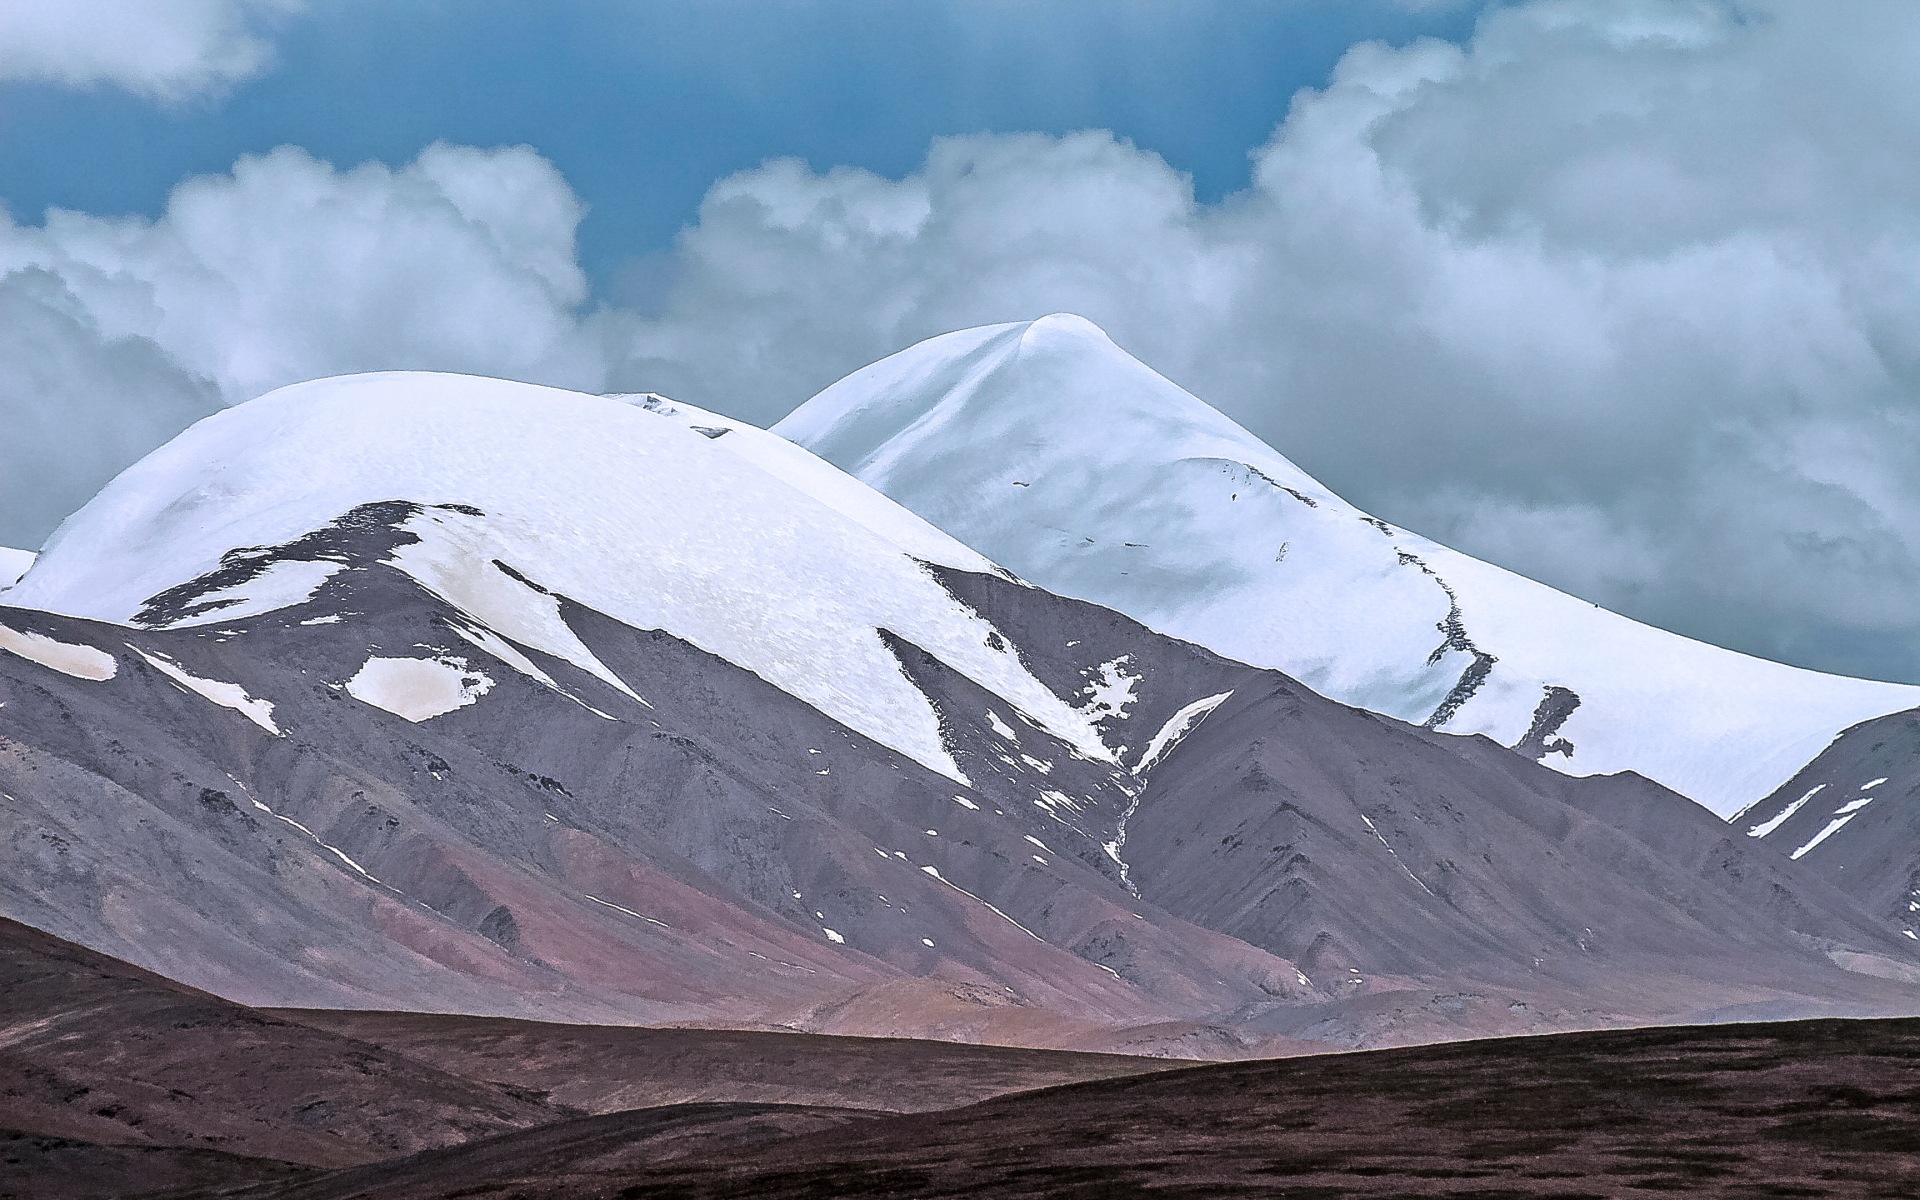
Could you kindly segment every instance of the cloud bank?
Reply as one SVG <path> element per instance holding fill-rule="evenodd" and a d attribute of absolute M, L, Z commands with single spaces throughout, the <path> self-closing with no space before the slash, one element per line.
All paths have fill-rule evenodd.
<path fill-rule="evenodd" d="M 29 80 L 70 87 L 114 86 L 150 99 L 175 102 L 216 91 L 263 72 L 273 61 L 272 47 L 262 29 L 301 6 L 299 0 L 10 0 L 0 7 L 0 80 Z"/>
<path fill-rule="evenodd" d="M 843 373 L 920 338 L 961 326 L 1075 310 L 1362 505 L 1391 519 L 1668 628 L 1808 665 L 1920 680 L 1920 351 L 1920 110 L 1906 67 L 1920 55 L 1920 10 L 1896 0 L 1813 7 L 1784 0 L 1543 0 L 1490 11 L 1468 45 L 1355 46 L 1325 88 L 1304 93 L 1251 162 L 1251 186 L 1216 206 L 1195 203 L 1189 181 L 1159 158 L 1100 133 L 945 139 L 904 179 L 782 161 L 718 182 L 635 311 L 589 307 L 572 243 L 583 210 L 563 179 L 532 151 L 433 147 L 408 166 L 337 169 L 288 149 L 182 185 L 155 223 L 55 214 L 41 226 L 0 225 L 0 300 L 60 334 L 26 337 L 29 361 L 0 363 L 0 420 L 36 411 L 56 444 L 0 450 L 0 478 L 75 454 L 60 443 L 120 412 L 130 447 L 201 407 L 316 374 L 400 366 L 465 370 L 586 388 L 653 388 L 767 423 Z M 37 540 L 47 518 L 21 519 L 6 496 L 0 540 Z M 99 482 L 68 479 L 67 508 Z"/>
<path fill-rule="evenodd" d="M 0 219 L 0 426 L 11 435 L 0 440 L 0 542 L 37 546 L 56 523 L 124 467 L 200 416 L 292 381 L 379 368 L 446 369 L 594 389 L 606 379 L 593 321 L 576 315 L 588 289 L 576 261 L 573 235 L 583 210 L 553 166 L 525 147 L 490 151 L 435 145 L 400 170 L 372 164 L 341 172 L 293 148 L 241 160 L 230 175 L 191 179 L 178 187 L 157 222 L 54 211 L 36 228 Z"/>
<path fill-rule="evenodd" d="M 1920 55 L 1920 10 L 1908 5 L 1548 0 L 1489 13 L 1469 45 L 1356 46 L 1324 89 L 1304 94 L 1253 160 L 1253 186 L 1217 206 L 1195 205 L 1184 179 L 1157 158 L 1101 136 L 973 138 L 944 142 L 905 180 L 777 163 L 717 185 L 683 244 L 667 317 L 647 333 L 663 383 L 702 400 L 769 417 L 841 368 L 938 330 L 1065 309 L 1094 318 L 1137 354 L 1242 421 L 1350 498 L 1395 520 L 1653 622 L 1762 653 L 1844 670 L 1920 679 L 1920 388 L 1920 101 L 1901 66 Z"/>

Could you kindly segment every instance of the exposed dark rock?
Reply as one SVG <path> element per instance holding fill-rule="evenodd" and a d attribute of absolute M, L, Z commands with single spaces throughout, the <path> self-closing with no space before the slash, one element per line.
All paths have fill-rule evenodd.
<path fill-rule="evenodd" d="M 1532 716 L 1528 730 L 1513 748 L 1517 753 L 1539 762 L 1549 754 L 1556 753 L 1571 757 L 1576 747 L 1566 739 L 1555 735 L 1581 703 L 1580 697 L 1570 689 L 1556 685 L 1548 685 Z"/>

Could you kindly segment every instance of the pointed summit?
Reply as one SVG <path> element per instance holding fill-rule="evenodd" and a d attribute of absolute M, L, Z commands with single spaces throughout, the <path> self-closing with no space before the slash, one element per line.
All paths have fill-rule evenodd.
<path fill-rule="evenodd" d="M 937 438 L 949 452 L 957 439 L 980 446 L 989 462 L 1036 449 L 1035 442 L 1055 442 L 1061 429 L 1080 426 L 1082 436 L 1104 436 L 1105 453 L 1125 455 L 1137 449 L 1156 455 L 1163 447 L 1133 445 L 1133 439 L 1160 436 L 1213 439 L 1217 445 L 1188 445 L 1188 450 L 1258 455 L 1294 481 L 1323 490 L 1254 436 L 1121 349 L 1094 323 L 1074 314 L 1058 313 L 1027 322 L 988 326 L 935 337 L 852 374 L 821 393 L 774 427 L 777 431 L 843 468 L 865 476 L 891 474 L 891 465 L 912 458 L 912 447 Z"/>
<path fill-rule="evenodd" d="M 1849 725 L 1920 704 L 1920 689 L 1824 675 L 1737 654 L 1647 627 L 1407 532 L 1352 507 L 1259 439 L 1129 355 L 1083 317 L 1063 315 L 957 332 L 914 345 L 831 386 L 775 427 L 969 545 L 1041 587 L 1117 609 L 1155 628 L 1257 666 L 1280 668 L 1334 699 L 1447 732 L 1482 733 L 1574 775 L 1637 770 L 1725 815 L 1768 794 Z"/>

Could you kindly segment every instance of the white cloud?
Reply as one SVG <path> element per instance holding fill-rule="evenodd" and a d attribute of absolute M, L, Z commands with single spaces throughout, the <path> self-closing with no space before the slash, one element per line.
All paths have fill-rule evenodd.
<path fill-rule="evenodd" d="M 219 407 L 213 387 L 181 370 L 150 339 L 107 334 L 56 274 L 29 268 L 0 277 L 0 459 L 0 542 L 35 546 L 58 521 L 89 498 L 112 475 L 195 419 Z"/>
<path fill-rule="evenodd" d="M 300 0 L 9 0 L 0 6 L 0 79 L 36 80 L 75 88 L 109 84 L 157 101 L 176 101 L 218 90 L 263 72 L 273 61 L 272 45 L 262 34 L 276 19 L 300 8 Z"/>
<path fill-rule="evenodd" d="M 37 545 L 52 525 L 116 472 L 202 414 L 296 380 L 348 372 L 394 368 L 454 370 L 594 389 L 605 382 L 595 339 L 601 320 L 576 313 L 587 291 L 573 247 L 582 208 L 556 170 L 531 150 L 433 146 L 399 170 L 372 163 L 342 172 L 293 148 L 240 160 L 230 175 L 193 178 L 178 186 L 159 220 L 110 219 L 54 210 L 39 228 L 0 219 L 0 398 L 0 541 Z"/>

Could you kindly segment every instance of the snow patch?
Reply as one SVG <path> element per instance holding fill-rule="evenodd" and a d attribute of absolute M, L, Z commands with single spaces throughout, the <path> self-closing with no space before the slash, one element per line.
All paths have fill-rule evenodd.
<path fill-rule="evenodd" d="M 1097 721 L 1109 718 L 1124 719 L 1128 716 L 1127 709 L 1137 701 L 1136 688 L 1142 677 L 1124 672 L 1123 666 L 1132 660 L 1132 655 L 1124 655 L 1099 665 L 1097 678 L 1084 688 L 1082 694 L 1088 698 L 1084 708 Z"/>
<path fill-rule="evenodd" d="M 1815 786 L 1772 818 L 1748 829 L 1747 836 L 1755 838 L 1764 838 L 1770 835 L 1794 815 L 1820 791 L 1828 785 L 1823 783 Z"/>
<path fill-rule="evenodd" d="M 433 509 L 411 519 L 403 526 L 420 540 L 397 549 L 392 563 L 490 631 L 574 665 L 643 706 L 648 703 L 594 655 L 563 620 L 557 596 L 531 585 L 524 575 L 503 569 L 495 555 L 499 542 L 490 519 L 447 509 Z"/>
<path fill-rule="evenodd" d="M 1799 859 L 1817 847 L 1835 833 L 1845 826 L 1858 815 L 1857 811 L 1845 811 L 1843 815 L 1838 815 L 1810 840 L 1791 853 L 1790 857 L 1794 860 Z"/>
<path fill-rule="evenodd" d="M 982 905 L 1026 934 L 1034 940 L 1045 944 L 1045 940 L 999 908 L 975 894 L 944 878 L 935 866 L 925 865 L 918 869 L 956 891 Z"/>
<path fill-rule="evenodd" d="M 167 628 L 197 627 L 260 615 L 307 603 L 332 576 L 345 569 L 344 564 L 334 562 L 284 559 L 272 562 L 246 582 L 206 593 L 194 598 L 191 605 L 197 615 L 169 624 Z"/>
<path fill-rule="evenodd" d="M 239 779 L 230 774 L 228 776 L 249 800 L 253 808 L 293 828 L 333 855 L 350 868 L 371 882 L 380 883 L 378 879 L 370 874 L 363 866 L 339 848 L 326 842 L 309 827 L 294 819 L 278 812 L 259 800 Z"/>
<path fill-rule="evenodd" d="M 592 895 L 582 894 L 585 899 L 662 928 L 672 928 L 665 922 Z"/>
<path fill-rule="evenodd" d="M 215 704 L 235 711 L 270 734 L 284 736 L 273 720 L 274 703 L 250 696 L 241 685 L 197 677 L 164 656 L 148 653 L 128 644 L 130 648 L 151 666 L 185 690 L 199 695 Z"/>
<path fill-rule="evenodd" d="M 1234 694 L 1230 691 L 1193 701 L 1174 714 L 1153 736 L 1132 772 L 1137 775 L 1146 774 L 1161 757 L 1175 746 L 1196 726 Z"/>
<path fill-rule="evenodd" d="M 471 704 L 495 686 L 492 678 L 472 669 L 464 658 L 442 657 L 427 659 L 378 657 L 369 658 L 356 675 L 345 684 L 346 692 L 361 701 L 417 724 Z"/>
<path fill-rule="evenodd" d="M 98 682 L 110 680 L 117 674 L 118 664 L 114 656 L 91 646 L 65 643 L 34 632 L 20 632 L 0 623 L 0 648 L 47 668 L 77 679 Z"/>
<path fill-rule="evenodd" d="M 1367 815 L 1363 813 L 1359 816 L 1369 831 L 1373 833 L 1406 876 L 1430 896 L 1438 898 L 1427 885 L 1408 868 L 1391 844 Z"/>

